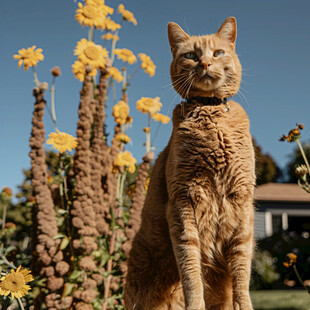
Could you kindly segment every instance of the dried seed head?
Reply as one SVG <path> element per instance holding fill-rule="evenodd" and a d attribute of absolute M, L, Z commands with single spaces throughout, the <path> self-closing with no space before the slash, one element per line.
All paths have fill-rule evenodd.
<path fill-rule="evenodd" d="M 61 71 L 59 67 L 60 66 L 56 66 L 52 68 L 51 73 L 52 75 L 56 77 L 61 75 Z"/>

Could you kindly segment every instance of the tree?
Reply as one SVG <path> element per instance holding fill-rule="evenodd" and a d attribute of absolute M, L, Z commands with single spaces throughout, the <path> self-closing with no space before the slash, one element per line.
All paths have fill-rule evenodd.
<path fill-rule="evenodd" d="M 274 160 L 270 154 L 262 152 L 262 148 L 257 144 L 254 138 L 253 139 L 253 143 L 255 152 L 256 166 L 256 174 L 257 182 L 256 180 L 257 185 L 261 185 L 270 182 L 275 182 L 281 177 L 282 173 L 280 168 L 279 168 Z"/>

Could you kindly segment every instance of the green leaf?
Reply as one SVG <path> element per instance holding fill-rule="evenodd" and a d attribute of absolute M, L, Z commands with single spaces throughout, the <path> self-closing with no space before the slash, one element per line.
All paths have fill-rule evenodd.
<path fill-rule="evenodd" d="M 5 253 L 6 255 L 14 250 L 18 249 L 17 248 L 16 246 L 9 246 L 5 251 Z"/>
<path fill-rule="evenodd" d="M 77 280 L 81 275 L 82 273 L 82 271 L 76 270 L 74 270 L 70 276 L 69 279 L 73 281 Z"/>
<path fill-rule="evenodd" d="M 70 238 L 67 237 L 63 238 L 63 239 L 60 245 L 60 250 L 64 250 L 68 245 L 69 243 L 69 239 Z"/>
<path fill-rule="evenodd" d="M 57 212 L 58 213 L 61 215 L 69 213 L 67 212 L 69 211 L 62 209 L 58 209 Z"/>
<path fill-rule="evenodd" d="M 67 237 L 63 234 L 57 234 L 57 235 L 53 237 L 53 240 L 64 238 Z"/>
<path fill-rule="evenodd" d="M 72 292 L 75 287 L 75 283 L 65 283 L 64 287 L 63 296 L 64 297 L 69 296 Z"/>

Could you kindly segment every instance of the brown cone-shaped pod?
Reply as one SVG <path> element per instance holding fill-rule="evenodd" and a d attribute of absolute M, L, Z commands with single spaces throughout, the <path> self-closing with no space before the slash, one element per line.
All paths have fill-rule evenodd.
<path fill-rule="evenodd" d="M 107 177 L 110 173 L 110 169 L 112 162 L 111 154 L 110 154 L 108 146 L 104 137 L 106 137 L 105 128 L 105 104 L 107 92 L 107 80 L 110 66 L 108 64 L 107 67 L 101 70 L 100 78 L 97 90 L 97 98 L 95 106 L 94 121 L 93 125 L 94 129 L 93 133 L 92 150 L 92 188 L 94 192 L 93 201 L 96 214 L 96 227 L 101 234 L 108 233 L 109 227 L 106 222 L 106 216 L 109 212 L 108 202 L 106 198 L 107 182 Z"/>
<path fill-rule="evenodd" d="M 89 304 L 82 302 L 78 302 L 75 307 L 75 310 L 93 310 L 93 306 L 90 304 Z"/>
<path fill-rule="evenodd" d="M 69 270 L 70 269 L 70 265 L 66 262 L 65 261 L 61 261 L 57 263 L 55 268 L 58 274 L 61 276 L 65 275 Z"/>
<path fill-rule="evenodd" d="M 81 296 L 81 300 L 87 303 L 89 303 L 93 302 L 96 297 L 98 294 L 98 292 L 93 289 L 86 289 L 86 290 L 82 292 Z"/>
<path fill-rule="evenodd" d="M 100 285 L 103 281 L 104 279 L 102 275 L 100 274 L 92 274 L 91 277 L 96 281 L 97 285 Z"/>
<path fill-rule="evenodd" d="M 91 279 L 88 279 L 84 281 L 82 285 L 82 286 L 85 290 L 88 289 L 93 289 L 97 287 L 97 282 L 95 280 Z"/>
<path fill-rule="evenodd" d="M 45 132 L 43 119 L 46 102 L 44 98 L 43 90 L 36 87 L 33 91 L 35 102 L 32 123 L 32 130 L 29 144 L 31 148 L 29 155 L 31 159 L 31 168 L 32 176 L 33 196 L 35 203 L 32 209 L 32 214 L 33 226 L 32 237 L 33 251 L 35 254 L 32 258 L 32 272 L 36 275 L 48 274 L 53 278 L 55 271 L 54 257 L 62 254 L 61 250 L 57 252 L 56 243 L 53 237 L 58 234 L 58 230 L 55 215 L 54 204 L 50 190 L 48 186 L 48 178 L 47 167 L 45 161 L 45 152 L 44 148 L 45 136 Z M 47 298 L 52 292 L 56 292 L 63 286 L 63 279 L 58 280 L 52 280 L 48 282 L 49 293 L 44 297 L 47 304 Z"/>
<path fill-rule="evenodd" d="M 128 239 L 122 246 L 122 249 L 127 257 L 131 248 L 132 242 L 136 234 L 139 229 L 141 222 L 141 215 L 143 207 L 145 200 L 145 186 L 147 179 L 149 175 L 150 163 L 154 158 L 154 152 L 150 151 L 144 155 L 143 159 L 143 163 L 142 163 L 137 175 L 136 182 L 135 190 L 132 197 L 132 205 L 129 211 L 130 213 L 130 218 L 128 221 L 127 226 L 125 230 L 125 233 Z"/>
<path fill-rule="evenodd" d="M 80 268 L 84 269 L 86 271 L 97 271 L 97 267 L 93 257 L 91 256 L 86 256 L 82 258 L 79 263 Z"/>
<path fill-rule="evenodd" d="M 71 296 L 66 296 L 68 297 L 65 297 L 59 300 L 55 300 L 55 305 L 56 309 L 64 310 L 69 309 L 70 309 L 71 305 L 72 305 L 73 299 Z"/>
<path fill-rule="evenodd" d="M 63 278 L 55 277 L 54 276 L 49 278 L 47 284 L 47 288 L 52 291 L 54 291 L 58 290 L 62 287 L 64 283 L 64 279 Z"/>

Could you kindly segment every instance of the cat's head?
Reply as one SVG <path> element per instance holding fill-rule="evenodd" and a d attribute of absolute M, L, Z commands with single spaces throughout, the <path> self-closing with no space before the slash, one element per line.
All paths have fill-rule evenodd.
<path fill-rule="evenodd" d="M 172 82 L 175 89 L 183 98 L 188 98 L 196 96 L 213 97 L 221 98 L 230 97 L 238 92 L 241 80 L 241 66 L 238 58 L 235 52 L 235 43 L 237 34 L 236 19 L 233 17 L 228 17 L 215 34 L 199 36 L 190 36 L 184 32 L 180 26 L 172 22 L 168 23 L 168 35 L 173 57 L 170 70 Z"/>

